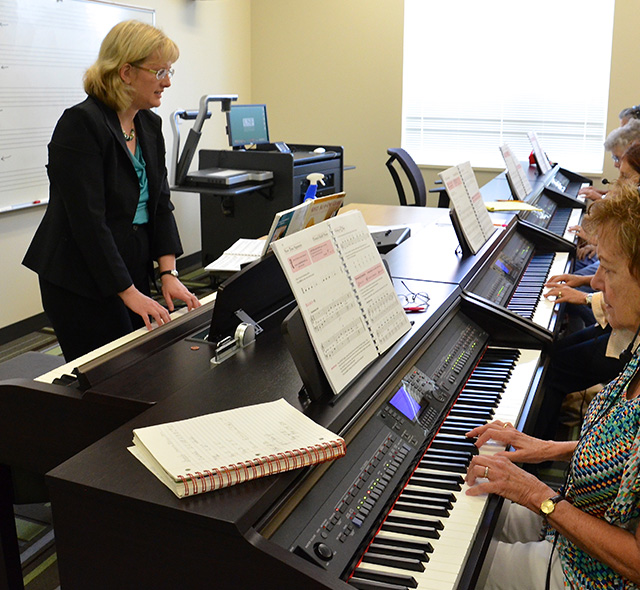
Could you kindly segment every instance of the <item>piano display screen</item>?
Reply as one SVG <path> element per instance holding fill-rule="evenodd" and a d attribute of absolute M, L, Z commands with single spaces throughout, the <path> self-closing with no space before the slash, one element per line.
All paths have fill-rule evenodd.
<path fill-rule="evenodd" d="M 495 262 L 495 266 L 501 270 L 507 275 L 510 275 L 513 271 L 514 269 L 502 260 L 499 257 Z"/>
<path fill-rule="evenodd" d="M 548 226 L 549 222 L 557 208 L 557 204 L 552 199 L 542 193 L 535 203 L 531 203 L 540 210 L 527 211 L 521 214 L 521 217 L 527 221 L 541 227 L 545 228 Z"/>
<path fill-rule="evenodd" d="M 409 393 L 408 393 L 403 384 L 389 401 L 389 403 L 404 415 L 404 416 L 413 421 L 417 420 L 421 407 L 420 403 Z"/>
<path fill-rule="evenodd" d="M 571 181 L 566 176 L 559 172 L 558 171 L 554 177 L 551 180 L 549 184 L 554 188 L 563 193 L 565 193 Z"/>

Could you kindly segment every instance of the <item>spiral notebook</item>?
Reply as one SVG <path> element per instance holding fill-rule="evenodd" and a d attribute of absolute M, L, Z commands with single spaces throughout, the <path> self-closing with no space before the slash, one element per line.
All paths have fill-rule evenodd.
<path fill-rule="evenodd" d="M 340 215 L 274 242 L 272 247 L 296 298 L 306 328 L 319 361 L 335 394 L 340 392 L 361 373 L 364 368 L 389 348 L 410 329 L 410 324 L 360 211 L 355 210 Z"/>
<path fill-rule="evenodd" d="M 284 400 L 285 399 L 248 406 L 178 421 L 133 430 L 133 446 L 128 450 L 180 498 L 231 486 L 249 480 L 325 462 L 341 457 L 347 452 L 344 440 L 307 417 Z"/>

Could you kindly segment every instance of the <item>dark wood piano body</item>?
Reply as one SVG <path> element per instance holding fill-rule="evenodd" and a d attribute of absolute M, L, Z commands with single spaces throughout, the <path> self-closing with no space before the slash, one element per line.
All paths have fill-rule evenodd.
<path fill-rule="evenodd" d="M 369 368 L 348 389 L 334 400 L 308 404 L 298 396 L 302 383 L 280 333 L 279 324 L 288 309 L 269 318 L 256 342 L 218 366 L 207 364 L 211 351 L 205 346 L 193 351 L 190 339 L 178 339 L 159 354 L 142 358 L 110 383 L 115 391 L 132 387 L 152 390 L 166 385 L 153 374 L 159 366 L 182 372 L 184 363 L 190 367 L 191 378 L 162 401 L 49 473 L 48 479 L 52 500 L 60 576 L 64 589 L 137 587 L 172 588 L 194 575 L 209 576 L 215 588 L 348 588 L 347 577 L 401 489 L 406 483 L 488 343 L 512 345 L 517 339 L 534 348 L 544 346 L 525 325 L 512 327 L 508 314 L 496 323 L 494 309 L 479 313 L 480 327 L 472 317 L 478 306 L 453 280 L 428 281 L 403 278 L 412 290 L 427 291 L 431 299 L 428 313 L 411 315 L 414 324 L 410 332 Z M 169 421 L 282 397 L 320 423 L 347 438 L 347 457 L 328 465 L 259 480 L 206 495 L 179 500 L 127 452 L 133 428 Z M 431 401 L 435 414 L 427 429 L 414 424 L 397 427 L 411 448 L 401 470 L 396 471 L 366 524 L 348 536 L 329 564 L 318 564 L 312 543 L 294 539 L 299 521 L 312 529 L 316 518 L 323 522 L 326 514 L 310 515 L 307 510 L 322 499 L 331 503 L 345 491 L 342 487 L 358 478 L 365 458 L 379 446 L 389 413 L 389 400 L 417 365 L 441 388 L 451 378 L 451 391 L 439 401 Z M 473 587 L 496 516 L 497 499 L 488 504 L 476 543 L 471 550 L 458 587 Z M 522 415 L 514 416 L 524 428 L 535 414 L 535 391 L 545 365 L 542 355 L 527 386 Z M 466 284 L 483 266 L 477 261 L 458 261 L 457 280 Z M 420 239 L 403 253 L 413 258 L 417 274 L 421 275 L 425 259 Z M 515 224 L 505 232 L 498 232 L 481 256 L 498 251 L 509 233 L 515 232 Z M 448 348 L 468 328 L 474 333 L 463 352 L 450 353 Z M 444 357 L 458 359 L 458 354 L 465 358 L 454 372 L 437 375 Z M 440 242 L 439 257 L 449 256 Z"/>
<path fill-rule="evenodd" d="M 413 290 L 426 290 L 432 298 L 428 315 L 415 316 L 416 323 L 410 334 L 370 368 L 335 402 L 307 406 L 297 397 L 302 383 L 279 334 L 280 315 L 273 316 L 257 343 L 214 369 L 209 362 L 212 352 L 208 344 L 195 346 L 189 337 L 207 325 L 211 306 L 142 340 L 80 370 L 81 391 L 28 382 L 0 384 L 0 403 L 24 417 L 31 407 L 46 421 L 47 413 L 40 411 L 51 403 L 53 420 L 26 447 L 9 446 L 0 461 L 8 466 L 19 464 L 39 473 L 60 463 L 130 418 L 138 417 L 52 472 L 50 479 L 60 567 L 64 588 L 84 588 L 88 582 L 81 573 L 89 563 L 93 588 L 102 579 L 105 588 L 137 586 L 148 587 L 172 587 L 170 580 L 192 576 L 194 572 L 238 570 L 227 577 L 219 573 L 220 587 L 242 586 L 239 579 L 256 580 L 261 567 L 266 567 L 274 584 L 255 587 L 345 587 L 333 572 L 327 573 L 262 535 L 263 527 L 274 529 L 273 518 L 323 469 L 315 467 L 311 474 L 288 474 L 179 502 L 127 453 L 132 427 L 177 419 L 251 403 L 283 397 L 332 430 L 348 434 L 368 408 L 382 404 L 390 386 L 423 345 L 436 337 L 436 328 L 460 313 L 480 309 L 461 289 L 483 270 L 486 260 L 499 251 L 504 238 L 499 231 L 477 256 L 462 260 L 455 252 L 455 236 L 450 226 L 434 222 L 430 240 L 416 234 L 389 256 L 393 276 L 406 281 Z M 476 318 L 488 332 L 490 339 L 538 347 L 544 343 L 527 325 L 512 326 L 508 315 L 497 318 L 491 305 Z M 78 427 L 62 449 L 47 443 L 56 432 L 72 431 Z M 481 557 L 487 535 L 476 544 Z M 129 581 L 113 579 L 126 570 Z M 540 376 L 545 361 L 542 357 L 536 379 Z M 43 458 L 41 463 L 32 461 L 37 452 Z M 40 395 L 50 396 L 39 405 Z M 534 388 L 527 409 L 533 404 Z"/>

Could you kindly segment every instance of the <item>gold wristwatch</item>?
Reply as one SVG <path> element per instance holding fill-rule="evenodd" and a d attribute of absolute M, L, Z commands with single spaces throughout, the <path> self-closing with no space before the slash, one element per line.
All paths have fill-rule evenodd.
<path fill-rule="evenodd" d="M 557 503 L 564 499 L 564 496 L 562 494 L 558 494 L 542 502 L 540 509 L 540 513 L 545 519 L 554 512 Z"/>

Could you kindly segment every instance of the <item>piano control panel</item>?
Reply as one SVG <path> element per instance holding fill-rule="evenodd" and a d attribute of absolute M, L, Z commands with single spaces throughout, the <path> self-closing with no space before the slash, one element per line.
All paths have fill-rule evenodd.
<path fill-rule="evenodd" d="M 519 216 L 523 219 L 537 226 L 545 228 L 548 226 L 551 219 L 558 208 L 557 204 L 549 197 L 544 194 L 540 194 L 538 199 L 532 205 L 541 210 L 533 210 L 519 213 Z"/>
<path fill-rule="evenodd" d="M 532 242 L 516 232 L 509 239 L 502 250 L 477 280 L 472 281 L 468 290 L 505 308 L 514 289 L 534 252 L 534 246 Z"/>
<path fill-rule="evenodd" d="M 415 360 L 412 368 L 399 381 L 374 415 L 347 445 L 347 456 L 333 463 L 272 536 L 272 540 L 294 553 L 343 578 L 347 577 L 423 455 L 485 347 L 488 335 L 458 311 L 428 348 Z"/>

